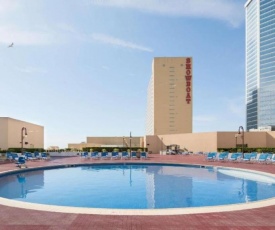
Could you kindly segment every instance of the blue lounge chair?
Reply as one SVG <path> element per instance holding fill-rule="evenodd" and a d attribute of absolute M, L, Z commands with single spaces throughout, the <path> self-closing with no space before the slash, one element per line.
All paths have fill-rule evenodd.
<path fill-rule="evenodd" d="M 268 153 L 267 160 L 268 161 L 270 161 L 272 159 L 273 155 L 273 153 Z"/>
<path fill-rule="evenodd" d="M 275 163 L 275 154 L 273 154 L 270 159 L 269 162 L 271 163 Z"/>
<path fill-rule="evenodd" d="M 94 159 L 99 159 L 100 157 L 99 158 L 99 153 L 97 152 L 92 152 L 91 154 L 91 158 Z"/>
<path fill-rule="evenodd" d="M 241 159 L 242 162 L 251 162 L 255 161 L 257 157 L 257 153 L 255 152 L 251 152 L 253 153 L 246 153 L 244 154 L 244 158 Z"/>
<path fill-rule="evenodd" d="M 83 152 L 82 154 L 81 152 L 81 157 L 86 159 L 90 157 L 89 156 L 88 152 Z"/>
<path fill-rule="evenodd" d="M 16 153 L 11 153 L 12 157 L 12 160 L 17 161 L 19 158 L 18 154 Z"/>
<path fill-rule="evenodd" d="M 8 152 L 6 154 L 6 159 L 11 160 L 9 161 L 13 161 L 13 158 L 12 153 Z"/>
<path fill-rule="evenodd" d="M 19 156 L 17 162 L 14 163 L 17 164 L 18 167 L 21 168 L 24 166 L 26 168 L 27 168 L 25 158 L 24 156 L 20 156 L 20 158 Z"/>
<path fill-rule="evenodd" d="M 214 161 L 216 159 L 217 153 L 215 152 L 209 152 L 206 157 L 206 160 L 209 161 Z"/>
<path fill-rule="evenodd" d="M 129 159 L 129 155 L 128 152 L 124 151 L 122 153 L 122 157 L 120 158 L 125 159 Z"/>
<path fill-rule="evenodd" d="M 257 161 L 259 163 L 266 163 L 269 155 L 268 153 L 264 153 L 260 154 L 260 155 Z"/>
<path fill-rule="evenodd" d="M 242 153 L 232 153 L 230 157 L 229 156 L 228 161 L 237 162 L 240 158 L 241 160 Z"/>
<path fill-rule="evenodd" d="M 34 160 L 35 159 L 32 154 L 33 153 L 27 152 L 25 154 L 25 159 L 28 160 Z"/>
<path fill-rule="evenodd" d="M 42 159 L 41 158 L 41 156 L 39 152 L 34 152 L 34 158 L 38 160 Z"/>
<path fill-rule="evenodd" d="M 137 153 L 133 151 L 132 153 L 131 151 L 131 159 L 137 159 Z"/>
<path fill-rule="evenodd" d="M 48 160 L 49 159 L 47 154 L 48 153 L 45 152 L 41 153 L 41 158 L 44 160 Z"/>
<path fill-rule="evenodd" d="M 251 153 L 251 157 L 250 161 L 251 161 L 254 162 L 252 161 L 256 162 L 258 154 L 257 152 L 253 152 Z"/>
<path fill-rule="evenodd" d="M 223 152 L 221 153 L 220 153 L 218 157 L 218 161 L 224 161 L 228 159 L 228 152 Z"/>
<path fill-rule="evenodd" d="M 241 161 L 246 162 L 250 161 L 251 155 L 250 153 L 245 153 L 243 159 L 242 157 Z"/>
<path fill-rule="evenodd" d="M 147 155 L 146 152 L 141 152 L 140 157 L 140 159 L 147 159 Z"/>
<path fill-rule="evenodd" d="M 109 159 L 109 157 L 108 152 L 102 152 L 101 155 L 101 159 Z"/>
<path fill-rule="evenodd" d="M 111 157 L 113 159 L 119 159 L 119 155 L 118 152 L 112 152 Z"/>

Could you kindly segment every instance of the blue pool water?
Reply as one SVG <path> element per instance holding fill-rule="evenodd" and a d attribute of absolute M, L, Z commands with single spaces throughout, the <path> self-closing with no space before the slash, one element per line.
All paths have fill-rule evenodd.
<path fill-rule="evenodd" d="M 56 205 L 80 207 L 134 209 L 176 208 L 210 206 L 250 202 L 275 197 L 275 180 L 271 177 L 232 170 L 223 169 L 217 170 L 210 168 L 187 167 L 171 165 L 146 164 L 138 165 L 125 164 L 123 165 L 95 165 L 43 170 L 30 171 L 19 174 L 13 174 L 0 177 L 0 196 L 5 198 L 29 202 Z"/>

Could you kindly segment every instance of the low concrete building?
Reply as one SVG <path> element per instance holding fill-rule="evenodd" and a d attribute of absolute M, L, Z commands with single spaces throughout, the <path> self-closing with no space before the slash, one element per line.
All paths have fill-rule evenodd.
<path fill-rule="evenodd" d="M 149 152 L 156 153 L 166 150 L 166 146 L 175 144 L 180 146 L 181 149 L 187 149 L 190 151 L 196 152 L 203 151 L 201 152 L 217 151 L 218 148 L 234 148 L 237 146 L 241 149 L 242 142 L 246 146 L 250 148 L 264 148 L 266 147 L 275 148 L 275 131 L 269 131 L 267 132 L 244 132 L 244 143 L 242 140 L 242 134 L 237 135 L 237 132 L 220 132 L 198 133 L 172 134 L 168 135 L 163 135 L 145 136 L 145 142 L 146 146 Z"/>
<path fill-rule="evenodd" d="M 7 150 L 10 148 L 21 148 L 21 140 L 23 136 L 23 138 L 24 148 L 44 148 L 44 127 L 42 126 L 27 122 L 7 117 L 0 117 L 0 149 L 3 150 Z"/>
<path fill-rule="evenodd" d="M 138 147 L 143 148 L 144 146 L 144 137 L 131 137 L 131 141 L 130 142 L 130 137 L 126 137 L 122 136 L 120 137 L 87 137 L 87 142 L 77 143 L 73 144 L 73 143 L 68 144 L 68 148 L 79 150 L 82 150 L 83 148 L 90 147 L 90 148 L 95 147 L 121 147 L 130 147 Z"/>

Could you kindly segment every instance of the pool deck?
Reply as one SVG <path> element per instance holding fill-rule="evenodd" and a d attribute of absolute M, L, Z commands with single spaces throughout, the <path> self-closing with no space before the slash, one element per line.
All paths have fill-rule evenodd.
<path fill-rule="evenodd" d="M 169 230 L 180 229 L 232 229 L 236 230 L 264 229 L 275 229 L 275 205 L 266 207 L 239 211 L 219 212 L 200 214 L 169 215 L 167 216 L 138 216 L 122 215 L 118 216 L 110 215 L 78 214 L 63 213 L 22 209 L 0 205 L 0 230 L 13 230 L 17 229 L 28 230 L 35 230 L 39 229 L 46 230 L 55 230 L 66 229 L 70 230 L 103 229 L 113 229 L 145 230 L 165 229 Z M 189 155 L 185 156 L 179 155 L 166 156 L 156 155 L 150 155 L 150 158 L 145 162 L 176 163 L 182 163 L 232 167 L 249 169 L 275 174 L 275 164 L 271 165 L 252 163 L 212 162 L 206 162 L 204 155 Z M 99 162 L 119 162 L 120 160 L 99 160 L 85 159 L 78 157 L 65 157 L 63 158 L 54 158 L 48 161 L 39 161 L 27 162 L 28 168 L 43 166 L 66 164 L 73 164 Z M 0 171 L 15 170 L 20 170 L 11 162 L 6 164 L 0 164 Z M 134 163 L 146 160 L 133 160 Z M 131 162 L 131 160 L 122 160 L 124 162 Z"/>

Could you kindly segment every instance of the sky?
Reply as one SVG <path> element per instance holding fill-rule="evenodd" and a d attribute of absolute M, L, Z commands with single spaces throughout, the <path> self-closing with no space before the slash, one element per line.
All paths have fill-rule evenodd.
<path fill-rule="evenodd" d="M 193 57 L 193 132 L 238 131 L 239 126 L 245 127 L 245 21 L 244 0 L 100 0 L 0 0 L 0 117 L 10 117 L 44 126 L 45 148 L 52 146 L 67 147 L 69 143 L 85 142 L 87 136 L 128 136 L 131 132 L 133 136 L 145 136 L 145 128 L 147 89 L 152 70 L 152 61 L 154 57 Z M 13 42 L 13 47 L 7 48 Z"/>

